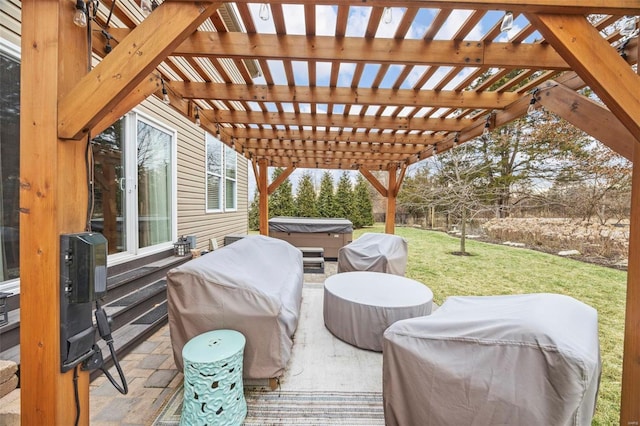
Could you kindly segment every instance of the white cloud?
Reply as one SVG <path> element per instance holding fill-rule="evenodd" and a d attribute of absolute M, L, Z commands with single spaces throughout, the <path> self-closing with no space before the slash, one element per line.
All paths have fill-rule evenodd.
<path fill-rule="evenodd" d="M 305 20 L 300 17 L 305 17 L 304 10 L 304 5 L 296 5 L 282 4 L 283 14 L 285 18 L 285 25 L 287 34 L 301 35 L 305 35 L 306 31 Z M 292 19 L 287 19 L 288 16 Z"/>
<path fill-rule="evenodd" d="M 332 6 L 316 5 L 315 12 L 316 10 L 316 34 L 320 36 L 331 36 L 335 35 L 335 30 L 337 19 L 337 11 L 336 7 Z"/>
<path fill-rule="evenodd" d="M 471 15 L 472 11 L 468 10 L 454 10 L 442 26 L 434 38 L 434 39 L 439 40 L 449 40 L 460 28 L 464 23 L 469 16 Z"/>
<path fill-rule="evenodd" d="M 356 65 L 355 63 L 341 63 L 340 65 L 338 81 L 338 86 L 348 87 L 351 85 Z"/>
<path fill-rule="evenodd" d="M 354 6 L 350 7 L 348 19 L 347 23 L 346 36 L 359 37 L 363 37 L 365 33 L 368 24 L 369 18 L 371 11 L 371 7 Z"/>

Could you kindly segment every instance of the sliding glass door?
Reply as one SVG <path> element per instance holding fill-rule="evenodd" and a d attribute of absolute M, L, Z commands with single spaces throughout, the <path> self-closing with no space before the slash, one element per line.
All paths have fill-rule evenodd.
<path fill-rule="evenodd" d="M 174 190 L 175 162 L 174 155 L 175 134 L 161 125 L 131 112 L 94 139 L 93 147 L 95 166 L 95 199 L 92 220 L 93 229 L 104 234 L 108 241 L 110 254 L 133 254 L 170 244 L 174 240 L 175 218 L 175 205 Z"/>

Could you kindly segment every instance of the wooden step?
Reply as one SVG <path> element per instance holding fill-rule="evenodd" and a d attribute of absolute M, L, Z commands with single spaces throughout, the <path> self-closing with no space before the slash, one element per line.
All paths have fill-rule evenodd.
<path fill-rule="evenodd" d="M 316 257 L 320 257 L 324 258 L 324 249 L 321 247 L 297 247 L 302 251 L 303 257 L 304 258 L 311 257 L 315 258 Z"/>
<path fill-rule="evenodd" d="M 303 257 L 303 267 L 304 273 L 324 273 L 325 266 L 325 262 L 323 257 Z"/>

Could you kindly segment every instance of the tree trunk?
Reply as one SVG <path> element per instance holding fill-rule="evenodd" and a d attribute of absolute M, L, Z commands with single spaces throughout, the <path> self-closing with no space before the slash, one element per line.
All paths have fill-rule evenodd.
<path fill-rule="evenodd" d="M 463 208 L 461 214 L 461 226 L 460 233 L 461 231 L 460 240 L 460 252 L 462 253 L 466 253 L 466 223 L 467 217 L 465 208 Z"/>

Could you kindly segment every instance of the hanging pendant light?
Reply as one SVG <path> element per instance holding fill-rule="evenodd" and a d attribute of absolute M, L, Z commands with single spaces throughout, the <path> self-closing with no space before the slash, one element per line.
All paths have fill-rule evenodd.
<path fill-rule="evenodd" d="M 507 32 L 513 29 L 513 13 L 510 11 L 506 11 L 504 16 L 502 22 L 500 29 L 501 32 Z"/>

